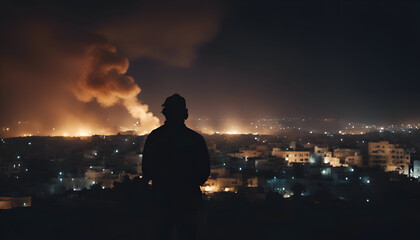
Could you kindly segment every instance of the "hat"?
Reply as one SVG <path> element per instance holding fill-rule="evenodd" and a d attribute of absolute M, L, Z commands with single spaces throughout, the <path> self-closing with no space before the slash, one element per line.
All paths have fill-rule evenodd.
<path fill-rule="evenodd" d="M 186 107 L 186 103 L 185 99 L 178 94 L 173 94 L 173 95 L 167 98 L 166 99 L 162 106 L 166 108 L 170 108 L 181 109 L 179 108 L 185 109 Z"/>

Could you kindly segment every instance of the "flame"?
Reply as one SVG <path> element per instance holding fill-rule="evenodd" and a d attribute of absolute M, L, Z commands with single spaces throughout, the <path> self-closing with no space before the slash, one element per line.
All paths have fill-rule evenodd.
<path fill-rule="evenodd" d="M 232 135 L 236 135 L 243 134 L 241 132 L 237 130 L 232 130 L 234 131 L 229 131 L 225 132 L 225 134 Z"/>

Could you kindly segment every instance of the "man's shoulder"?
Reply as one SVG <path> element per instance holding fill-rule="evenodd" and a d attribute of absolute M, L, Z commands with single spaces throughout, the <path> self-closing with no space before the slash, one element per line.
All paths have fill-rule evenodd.
<path fill-rule="evenodd" d="M 164 125 L 161 126 L 153 130 L 149 133 L 148 137 L 153 137 L 153 136 L 161 134 L 164 130 Z"/>
<path fill-rule="evenodd" d="M 161 126 L 153 130 L 148 136 L 148 138 L 152 138 L 162 136 L 160 135 L 164 135 L 168 132 L 168 128 L 164 125 Z M 202 139 L 204 140 L 203 136 L 199 133 L 185 126 L 185 130 L 184 133 L 186 133 L 188 137 L 194 138 L 197 139 Z"/>
<path fill-rule="evenodd" d="M 187 127 L 186 126 L 187 133 L 191 136 L 198 139 L 204 139 L 202 135 L 195 131 Z"/>

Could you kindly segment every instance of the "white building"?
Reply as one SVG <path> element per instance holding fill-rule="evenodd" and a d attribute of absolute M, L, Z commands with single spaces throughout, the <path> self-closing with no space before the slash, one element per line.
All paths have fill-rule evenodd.
<path fill-rule="evenodd" d="M 340 161 L 340 158 L 334 157 L 327 156 L 329 157 L 324 157 L 324 163 L 329 164 L 330 164 L 330 166 L 334 167 L 338 167 L 347 166 L 346 164 L 342 164 Z"/>
<path fill-rule="evenodd" d="M 362 157 L 360 153 L 360 150 L 356 149 L 342 148 L 343 149 L 337 148 L 339 149 L 335 149 L 334 152 L 333 156 L 339 158 L 341 163 L 346 166 L 352 166 L 363 167 L 363 161 Z"/>
<path fill-rule="evenodd" d="M 302 164 L 309 163 L 310 161 L 310 152 L 308 151 L 283 151 L 279 148 L 273 148 L 272 153 L 272 155 L 278 158 L 282 158 L 286 160 L 287 163 L 290 167 L 290 165 L 298 163 Z"/>
<path fill-rule="evenodd" d="M 410 155 L 405 152 L 404 148 L 401 148 L 394 144 L 391 144 L 387 141 L 383 141 L 379 142 L 369 142 L 368 146 L 369 156 L 369 166 L 374 167 L 378 166 L 382 168 L 386 171 L 397 171 L 403 174 L 408 175 L 409 173 Z"/>

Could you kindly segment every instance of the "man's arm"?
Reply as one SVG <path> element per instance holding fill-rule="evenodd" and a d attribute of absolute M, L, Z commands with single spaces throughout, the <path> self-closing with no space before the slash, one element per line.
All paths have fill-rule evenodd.
<path fill-rule="evenodd" d="M 199 138 L 198 160 L 197 179 L 199 185 L 203 185 L 207 180 L 210 174 L 210 166 L 209 155 L 206 143 L 203 137 L 201 135 Z"/>
<path fill-rule="evenodd" d="M 151 180 L 152 178 L 152 150 L 151 148 L 152 136 L 150 133 L 146 140 L 144 145 L 143 152 L 142 166 L 143 178 L 147 180 Z"/>

